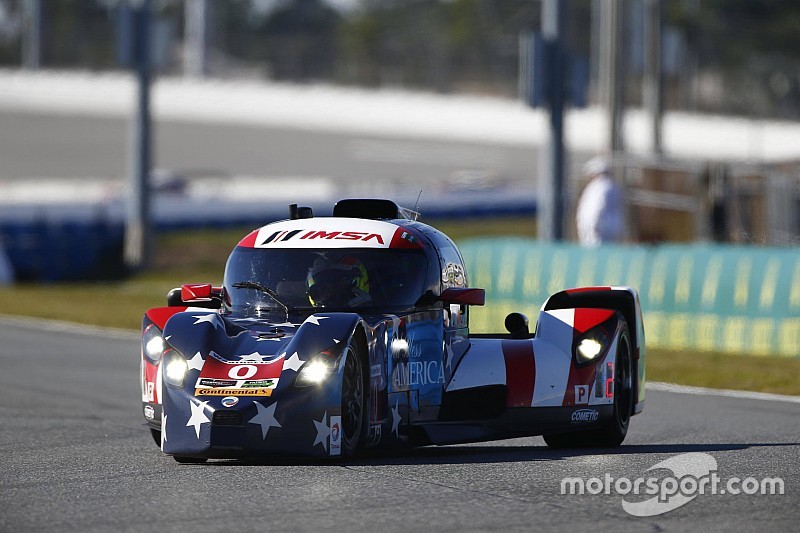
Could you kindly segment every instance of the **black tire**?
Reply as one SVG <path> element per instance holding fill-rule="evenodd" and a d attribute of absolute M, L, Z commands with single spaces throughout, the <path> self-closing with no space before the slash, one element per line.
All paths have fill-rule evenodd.
<path fill-rule="evenodd" d="M 185 464 L 201 464 L 207 462 L 208 458 L 199 457 L 179 456 L 172 456 L 178 463 Z"/>
<path fill-rule="evenodd" d="M 601 428 L 585 431 L 542 436 L 550 448 L 598 448 L 619 446 L 625 438 L 627 433 L 633 408 L 633 387 L 632 364 L 630 338 L 627 324 L 624 322 L 617 349 L 614 382 L 614 406 L 613 417 Z"/>
<path fill-rule="evenodd" d="M 366 388 L 363 359 L 362 354 L 363 350 L 356 339 L 352 338 L 346 349 L 344 360 L 345 364 L 342 381 L 341 415 L 342 419 L 342 454 L 346 456 L 353 455 L 365 440 L 368 428 L 367 418 Z"/>
<path fill-rule="evenodd" d="M 161 431 L 153 428 L 150 428 L 150 432 L 153 439 L 155 443 L 159 448 L 160 450 L 161 446 Z"/>

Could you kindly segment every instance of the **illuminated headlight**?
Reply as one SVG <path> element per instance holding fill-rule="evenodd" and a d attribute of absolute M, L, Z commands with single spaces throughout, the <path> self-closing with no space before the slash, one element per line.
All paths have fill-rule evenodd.
<path fill-rule="evenodd" d="M 581 340 L 577 347 L 577 351 L 578 357 L 581 362 L 587 362 L 596 358 L 602 352 L 602 344 L 596 340 L 591 338 L 586 338 Z"/>
<path fill-rule="evenodd" d="M 604 353 L 607 348 L 608 342 L 608 336 L 605 329 L 601 327 L 596 327 L 585 334 L 577 343 L 575 347 L 576 357 L 578 364 L 585 364 L 596 360 Z"/>
<path fill-rule="evenodd" d="M 166 382 L 171 385 L 177 387 L 182 387 L 188 368 L 187 362 L 183 356 L 175 350 L 170 350 L 162 363 L 164 364 L 163 377 Z"/>
<path fill-rule="evenodd" d="M 304 364 L 299 373 L 296 380 L 296 386 L 308 386 L 320 384 L 328 377 L 331 371 L 331 366 L 326 362 L 318 359 L 314 359 Z"/>
<path fill-rule="evenodd" d="M 156 365 L 161 358 L 165 349 L 165 343 L 160 331 L 156 326 L 150 325 L 145 330 L 142 337 L 142 344 L 143 352 L 146 358 Z"/>

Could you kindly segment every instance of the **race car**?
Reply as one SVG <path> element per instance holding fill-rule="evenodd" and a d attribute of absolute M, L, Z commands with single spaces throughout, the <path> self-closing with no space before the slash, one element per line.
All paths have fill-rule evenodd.
<path fill-rule="evenodd" d="M 147 310 L 142 323 L 141 378 L 143 413 L 157 446 L 180 462 L 201 462 L 211 458 L 270 457 L 274 455 L 349 456 L 363 449 L 452 444 L 541 435 L 550 447 L 604 447 L 622 444 L 632 415 L 642 412 L 645 399 L 645 358 L 644 333 L 637 291 L 626 287 L 593 287 L 564 290 L 553 295 L 541 306 L 533 333 L 523 313 L 512 313 L 504 319 L 508 333 L 470 334 L 469 306 L 485 305 L 485 290 L 470 286 L 461 253 L 451 239 L 389 200 L 349 199 L 337 202 L 330 217 L 314 217 L 310 209 L 291 205 L 289 219 L 262 226 L 242 239 L 227 259 L 222 287 L 190 283 L 170 292 L 167 306 Z"/>

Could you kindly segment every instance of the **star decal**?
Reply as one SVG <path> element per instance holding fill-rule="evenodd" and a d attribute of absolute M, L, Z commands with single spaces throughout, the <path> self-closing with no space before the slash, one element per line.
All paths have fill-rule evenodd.
<path fill-rule="evenodd" d="M 330 318 L 330 317 L 312 315 L 307 318 L 304 322 L 305 323 L 311 323 L 317 325 L 319 325 L 319 321 L 322 320 Z"/>
<path fill-rule="evenodd" d="M 272 326 L 276 328 L 287 327 L 296 327 L 296 324 L 294 324 L 290 322 L 287 321 L 287 322 L 279 324 L 275 324 Z"/>
<path fill-rule="evenodd" d="M 445 365 L 447 369 L 450 369 L 452 364 L 452 360 L 454 355 L 452 348 L 448 345 L 446 348 L 446 365 Z"/>
<path fill-rule="evenodd" d="M 161 448 L 163 452 L 164 446 L 164 442 L 168 441 L 167 436 L 166 430 L 167 422 L 167 415 L 163 413 L 161 424 Z"/>
<path fill-rule="evenodd" d="M 194 426 L 197 438 L 199 439 L 200 428 L 202 423 L 210 423 L 210 419 L 205 415 L 204 410 L 209 402 L 203 402 L 197 405 L 190 400 L 191 416 L 186 426 Z"/>
<path fill-rule="evenodd" d="M 284 361 L 282 370 L 290 369 L 296 372 L 301 368 L 305 361 L 300 360 L 297 352 L 295 352 L 289 359 L 285 359 Z"/>
<path fill-rule="evenodd" d="M 398 399 L 395 406 L 391 409 L 392 413 L 392 431 L 399 439 L 399 425 L 401 421 L 401 417 L 399 413 L 399 399 Z"/>
<path fill-rule="evenodd" d="M 276 341 L 280 342 L 284 340 L 285 337 L 278 337 L 266 338 L 258 337 L 254 339 L 257 342 L 272 341 Z"/>
<path fill-rule="evenodd" d="M 277 406 L 277 402 L 265 408 L 261 403 L 254 402 L 258 412 L 248 423 L 253 424 L 257 424 L 261 426 L 262 435 L 262 439 L 266 438 L 268 432 L 271 427 L 282 427 L 280 423 L 278 423 L 274 415 Z"/>
<path fill-rule="evenodd" d="M 335 344 L 338 344 L 342 341 L 338 339 L 336 339 L 334 338 L 333 340 Z"/>
<path fill-rule="evenodd" d="M 200 371 L 204 365 L 204 360 L 201 355 L 199 350 L 191 359 L 187 360 L 188 368 Z"/>
<path fill-rule="evenodd" d="M 210 313 L 203 315 L 192 315 L 193 318 L 198 319 L 192 324 L 194 325 L 202 323 L 208 323 L 212 325 L 215 329 L 221 327 L 222 325 L 218 319 L 218 315 L 215 313 Z"/>
<path fill-rule="evenodd" d="M 314 443 L 311 447 L 318 445 L 316 444 L 322 443 L 324 449 L 328 452 L 328 438 L 330 435 L 331 431 L 327 421 L 327 413 L 326 411 L 320 421 L 313 420 L 317 433 Z"/>
<path fill-rule="evenodd" d="M 241 362 L 252 362 L 259 363 L 264 362 L 265 356 L 256 352 L 247 355 L 243 355 L 239 356 Z"/>

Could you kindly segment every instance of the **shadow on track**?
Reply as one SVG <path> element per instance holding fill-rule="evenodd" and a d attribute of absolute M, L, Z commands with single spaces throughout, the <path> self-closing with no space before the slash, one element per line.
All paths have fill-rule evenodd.
<path fill-rule="evenodd" d="M 508 446 L 486 445 L 427 447 L 395 450 L 365 451 L 352 458 L 309 458 L 287 457 L 253 458 L 210 461 L 204 466 L 300 466 L 305 465 L 356 466 L 445 464 L 478 464 L 535 461 L 556 461 L 576 457 L 599 455 L 674 454 L 693 452 L 733 451 L 764 447 L 800 446 L 798 442 L 780 443 L 690 444 L 640 444 L 607 449 L 599 448 L 583 448 L 554 450 L 544 446 Z"/>

